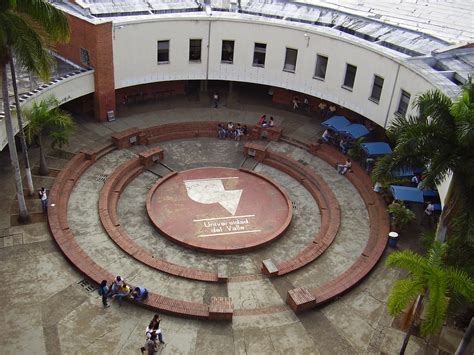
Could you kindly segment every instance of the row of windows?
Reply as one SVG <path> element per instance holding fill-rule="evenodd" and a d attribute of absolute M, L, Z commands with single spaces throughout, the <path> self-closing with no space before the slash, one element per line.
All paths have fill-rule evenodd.
<path fill-rule="evenodd" d="M 314 78 L 323 81 L 325 80 L 329 58 L 323 55 L 317 54 Z M 298 50 L 291 48 L 286 48 L 286 51 L 283 71 L 295 73 L 296 69 Z M 234 48 L 235 42 L 231 40 L 222 40 L 221 63 L 233 64 Z M 266 50 L 267 45 L 263 43 L 255 43 L 253 61 L 253 66 L 265 68 Z M 374 75 L 371 93 L 368 99 L 375 103 L 379 103 L 384 85 L 384 79 L 380 76 Z M 350 64 L 346 64 L 346 70 L 342 87 L 345 89 L 352 91 L 355 82 L 357 71 L 357 66 Z M 190 39 L 189 46 L 189 61 L 197 62 L 201 61 L 201 55 L 202 39 Z M 169 63 L 169 40 L 165 40 L 157 42 L 157 56 L 158 64 L 165 64 Z M 410 98 L 410 94 L 402 89 L 397 113 L 405 117 L 408 109 Z"/>

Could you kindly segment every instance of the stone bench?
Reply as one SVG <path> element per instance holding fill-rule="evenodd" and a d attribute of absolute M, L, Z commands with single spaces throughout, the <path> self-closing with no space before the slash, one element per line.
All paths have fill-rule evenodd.
<path fill-rule="evenodd" d="M 117 149 L 124 149 L 130 147 L 131 145 L 139 143 L 139 137 L 141 132 L 138 128 L 134 127 L 135 128 L 129 128 L 129 129 L 112 134 L 111 138 Z"/>
<path fill-rule="evenodd" d="M 244 145 L 244 149 L 243 152 L 244 156 L 249 157 L 251 157 L 260 162 L 262 162 L 266 157 L 266 152 L 267 148 L 258 144 L 252 143 L 249 142 Z"/>
<path fill-rule="evenodd" d="M 233 306 L 232 299 L 227 297 L 211 297 L 211 303 L 209 307 L 209 320 L 232 320 L 233 312 Z"/>
<path fill-rule="evenodd" d="M 262 272 L 266 275 L 270 277 L 277 276 L 278 274 L 278 269 L 277 267 L 271 259 L 267 259 L 262 261 Z"/>
<path fill-rule="evenodd" d="M 158 160 L 163 160 L 164 158 L 164 150 L 159 147 L 155 147 L 150 149 L 143 152 L 139 153 L 139 156 L 140 164 L 147 168 L 151 167 Z"/>

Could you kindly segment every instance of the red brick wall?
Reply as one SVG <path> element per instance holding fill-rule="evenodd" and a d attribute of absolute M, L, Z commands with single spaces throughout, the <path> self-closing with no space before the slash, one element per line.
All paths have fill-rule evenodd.
<path fill-rule="evenodd" d="M 115 98 L 115 92 L 112 39 L 112 22 L 95 25 L 73 16 L 68 15 L 68 19 L 71 30 L 71 41 L 67 44 L 57 46 L 58 53 L 76 63 L 80 64 L 80 49 L 83 48 L 89 52 L 90 66 L 95 69 L 94 115 L 97 120 L 104 121 L 107 119 L 107 111 L 116 109 Z"/>

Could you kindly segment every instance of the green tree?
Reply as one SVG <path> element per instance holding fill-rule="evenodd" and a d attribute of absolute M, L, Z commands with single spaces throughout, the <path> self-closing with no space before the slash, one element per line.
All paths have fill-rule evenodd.
<path fill-rule="evenodd" d="M 34 102 L 31 108 L 23 111 L 25 118 L 29 119 L 29 124 L 27 127 L 27 135 L 30 142 L 34 136 L 37 136 L 40 149 L 40 169 L 39 171 L 41 175 L 48 175 L 48 169 L 44 153 L 44 135 L 47 134 L 52 140 L 52 147 L 59 146 L 60 148 L 65 144 L 67 144 L 70 136 L 74 130 L 75 124 L 70 114 L 60 109 L 58 100 L 51 96 L 50 98 L 42 100 L 38 102 Z"/>
<path fill-rule="evenodd" d="M 409 168 L 426 168 L 424 186 L 432 187 L 440 183 L 452 174 L 452 180 L 438 228 L 438 240 L 443 241 L 446 230 L 450 236 L 459 237 L 464 242 L 474 247 L 474 210 L 469 206 L 474 197 L 474 130 L 474 84 L 471 80 L 464 86 L 459 98 L 454 102 L 438 90 L 429 91 L 417 97 L 414 104 L 419 110 L 419 117 L 397 117 L 387 131 L 388 138 L 394 143 L 393 153 L 384 157 L 377 162 L 373 172 L 375 179 L 382 179 L 386 176 L 390 176 L 392 171 Z"/>
<path fill-rule="evenodd" d="M 421 323 L 421 335 L 433 335 L 440 330 L 446 317 L 451 296 L 456 295 L 462 296 L 472 303 L 474 299 L 474 281 L 464 272 L 454 268 L 445 266 L 444 261 L 448 245 L 435 241 L 425 257 L 408 250 L 391 253 L 386 262 L 386 266 L 399 268 L 408 272 L 408 276 L 395 282 L 390 292 L 387 305 L 389 314 L 396 317 L 418 298 L 419 302 L 416 302 L 414 314 L 416 315 L 408 331 L 401 349 L 400 354 L 404 353 L 414 325 L 419 321 L 419 311 L 424 303 L 426 309 L 425 318 Z"/>
<path fill-rule="evenodd" d="M 20 65 L 46 79 L 49 75 L 50 55 L 46 48 L 51 41 L 67 41 L 69 37 L 69 28 L 66 16 L 59 10 L 47 2 L 42 0 L 5 0 L 0 2 L 0 75 L 2 82 L 3 105 L 5 114 L 5 124 L 11 161 L 14 172 L 16 189 L 20 213 L 19 217 L 20 221 L 25 221 L 29 218 L 24 196 L 20 170 L 16 148 L 10 108 L 8 87 L 9 87 L 7 72 L 13 54 Z"/>

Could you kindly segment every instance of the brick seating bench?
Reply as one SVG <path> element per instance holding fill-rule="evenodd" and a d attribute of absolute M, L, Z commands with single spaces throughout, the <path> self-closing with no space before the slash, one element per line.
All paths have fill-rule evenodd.
<path fill-rule="evenodd" d="M 107 180 L 99 195 L 99 216 L 102 224 L 109 236 L 123 251 L 142 263 L 150 267 L 175 276 L 201 281 L 212 282 L 224 281 L 218 279 L 217 273 L 177 265 L 156 257 L 152 254 L 137 244 L 120 225 L 117 215 L 117 208 L 120 195 L 130 181 L 138 175 L 144 170 L 143 161 L 139 157 L 128 161 L 119 166 Z M 159 182 L 164 181 L 166 177 Z M 174 175 L 170 174 L 168 177 Z"/>
<path fill-rule="evenodd" d="M 157 160 L 163 160 L 164 158 L 164 150 L 159 147 L 155 147 L 150 149 L 143 152 L 139 153 L 140 164 L 147 168 L 151 167 Z"/>
<path fill-rule="evenodd" d="M 112 140 L 115 145 L 117 149 L 124 149 L 129 147 L 133 144 L 138 143 L 140 133 L 140 129 L 133 127 L 135 128 L 129 128 L 129 129 L 112 134 Z"/>
<path fill-rule="evenodd" d="M 352 168 L 352 173 L 344 175 L 357 189 L 363 200 L 368 212 L 370 225 L 368 241 L 364 250 L 357 260 L 342 274 L 326 283 L 315 289 L 305 290 L 314 297 L 314 301 L 301 297 L 301 293 L 297 289 L 289 290 L 287 296 L 287 302 L 295 312 L 303 311 L 309 308 L 313 308 L 329 301 L 341 295 L 349 290 L 365 278 L 377 263 L 382 255 L 386 246 L 390 224 L 385 204 L 382 198 L 373 191 L 372 182 L 370 178 L 358 164 L 353 163 Z M 338 162 L 344 161 L 347 158 L 333 147 L 323 144 L 310 148 L 310 152 L 333 166 Z"/>
<path fill-rule="evenodd" d="M 68 225 L 67 216 L 68 201 L 75 184 L 79 178 L 94 162 L 92 156 L 96 157 L 100 154 L 91 154 L 91 152 L 81 152 L 74 156 L 66 165 L 56 178 L 50 191 L 49 200 L 51 206 L 48 210 L 48 224 L 53 237 L 63 253 L 74 266 L 94 282 L 98 284 L 103 280 L 111 280 L 115 277 L 100 266 L 86 253 L 81 249 Z M 130 301 L 155 311 L 159 311 L 187 317 L 210 319 L 209 304 L 182 301 L 174 299 L 154 293 L 149 293 L 148 299 L 142 302 Z M 232 301 L 223 299 L 220 303 L 226 304 L 228 308 L 220 307 L 217 308 L 218 312 L 224 315 L 213 318 L 219 320 L 228 320 L 232 318 L 233 309 L 230 305 Z"/>

